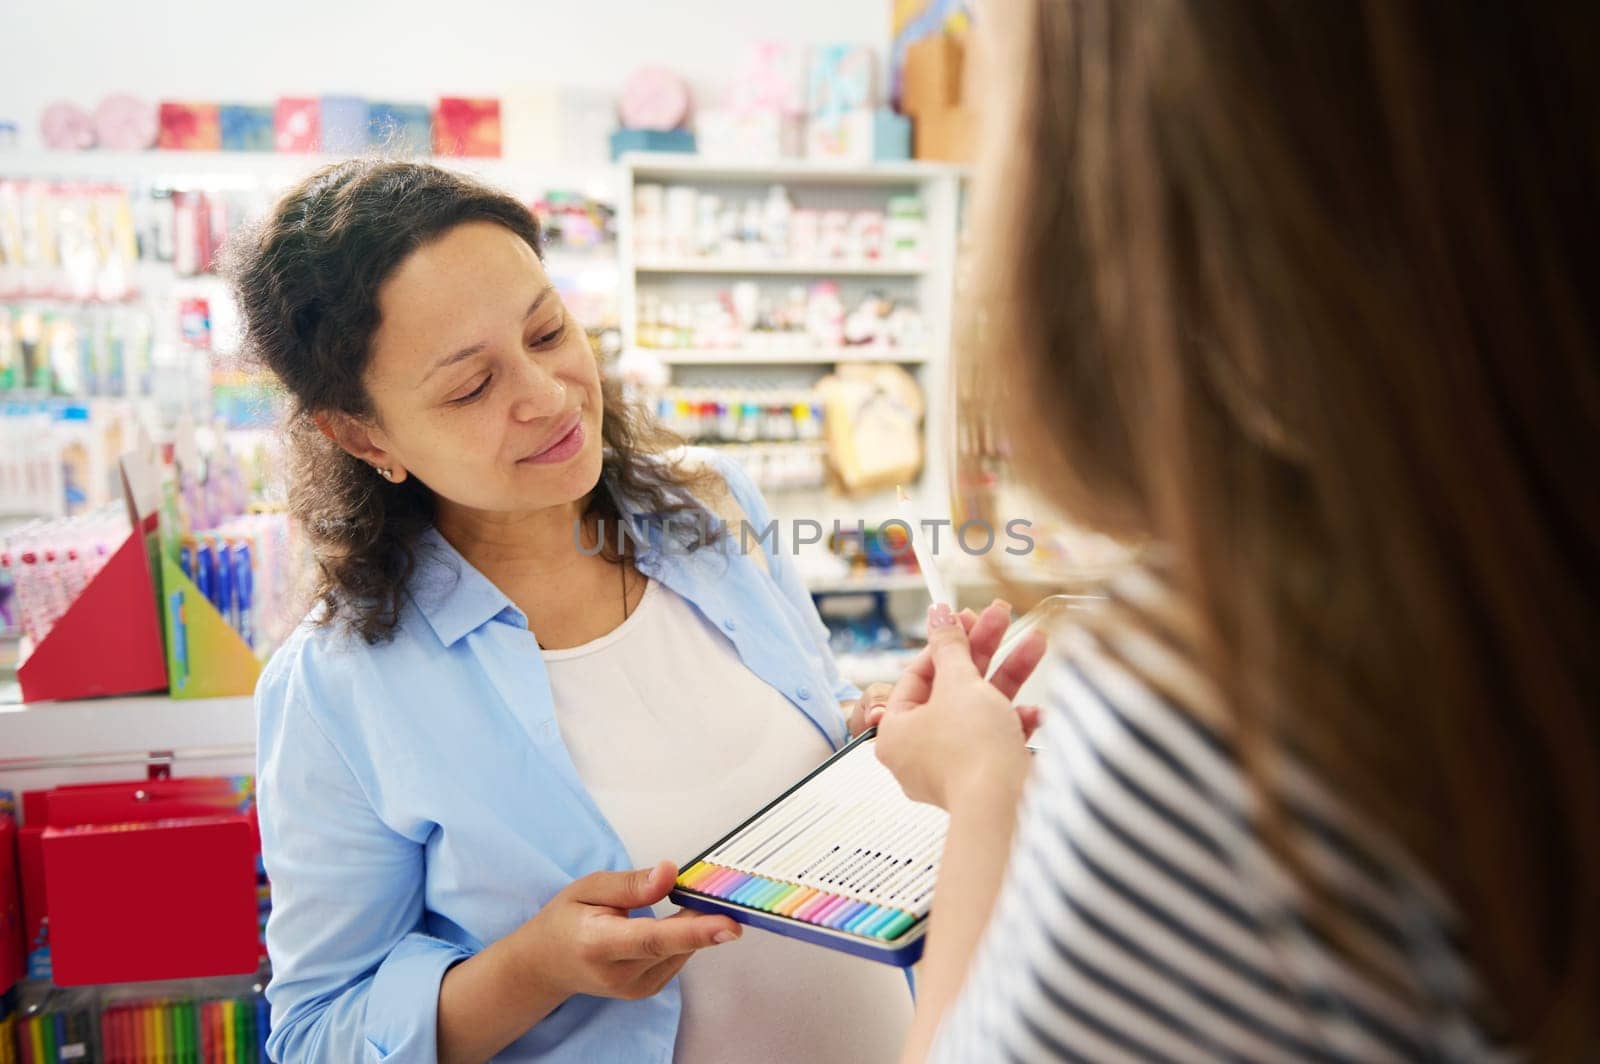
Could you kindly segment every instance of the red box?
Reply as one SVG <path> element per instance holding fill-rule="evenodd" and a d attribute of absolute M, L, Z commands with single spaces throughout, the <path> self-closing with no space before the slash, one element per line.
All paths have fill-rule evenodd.
<path fill-rule="evenodd" d="M 49 907 L 56 892 L 63 889 L 71 896 L 93 888 L 113 893 L 112 900 L 95 903 L 122 914 L 123 894 L 117 887 L 162 855 L 159 846 L 127 867 L 106 866 L 86 874 L 72 861 L 54 860 L 46 848 L 46 839 L 94 827 L 129 834 L 149 825 L 229 823 L 228 831 L 243 834 L 247 847 L 242 863 L 248 901 L 226 917 L 222 938 L 241 953 L 227 955 L 230 965 L 243 956 L 238 940 L 248 936 L 257 965 L 260 955 L 255 878 L 259 839 L 253 805 L 253 788 L 236 777 L 189 777 L 66 785 L 22 794 L 24 825 L 18 832 L 21 896 L 21 927 L 30 975 L 60 979 L 55 943 L 64 930 L 70 943 L 83 937 L 72 908 L 64 918 Z M 171 958 L 178 976 L 207 974 L 204 969 L 217 963 L 207 953 L 195 958 L 185 951 L 189 935 L 214 935 L 212 928 L 197 925 L 164 945 L 159 953 Z M 89 964 L 89 971 L 109 967 L 128 972 L 146 971 L 149 958 L 127 955 L 116 936 L 106 940 Z M 131 926 L 162 918 L 163 906 L 135 901 L 137 915 L 126 917 Z M 213 854 L 228 875 L 241 863 L 231 842 Z M 167 922 L 205 911 L 183 909 L 167 915 Z M 82 966 L 79 958 L 68 958 L 68 975 Z M 126 974 L 118 979 L 165 978 L 169 976 Z M 239 960 L 242 972 L 255 969 Z M 57 880 L 48 879 L 47 870 L 57 873 Z M 188 971 L 196 963 L 202 970 Z"/>
<path fill-rule="evenodd" d="M 472 98 L 440 97 L 434 118 L 434 149 L 436 154 L 448 156 L 498 157 L 502 154 L 500 108 L 499 98 Z"/>
<path fill-rule="evenodd" d="M 17 674 L 24 702 L 33 702 L 163 690 L 168 686 L 156 590 L 150 568 L 146 536 L 155 532 L 154 514 L 151 520 L 138 524 L 19 668 Z M 24 808 L 23 823 L 36 823 L 28 808 Z M 84 647 L 97 648 L 93 655 L 84 655 Z"/>
<path fill-rule="evenodd" d="M 17 843 L 17 830 L 15 818 L 8 812 L 0 812 L 0 995 L 20 980 L 25 970 L 25 961 Z"/>
<path fill-rule="evenodd" d="M 257 836 L 250 816 L 240 815 L 46 829 L 42 841 L 48 902 L 53 983 L 60 986 L 243 974 L 257 971 L 259 956 L 255 870 Z"/>
<path fill-rule="evenodd" d="M 164 101 L 159 106 L 159 148 L 171 150 L 202 150 L 219 151 L 221 146 L 220 108 L 219 104 Z"/>
<path fill-rule="evenodd" d="M 279 153 L 315 153 L 320 151 L 320 102 L 315 98 L 281 97 L 276 103 L 274 115 L 275 147 Z"/>

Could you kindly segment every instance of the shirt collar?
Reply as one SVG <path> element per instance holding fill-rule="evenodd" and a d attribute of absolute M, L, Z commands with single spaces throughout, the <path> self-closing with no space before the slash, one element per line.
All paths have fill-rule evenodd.
<path fill-rule="evenodd" d="M 411 597 L 445 647 L 492 620 L 502 618 L 525 629 L 529 627 L 526 616 L 504 593 L 461 555 L 437 529 L 431 526 L 419 536 L 416 545 L 416 567 L 409 584 Z M 632 519 L 624 521 L 624 529 L 634 542 L 639 566 L 651 574 L 659 572 L 660 553 L 648 534 L 642 535 L 632 527 Z M 639 509 L 626 494 L 616 490 L 607 481 L 604 485 L 624 515 L 636 514 Z"/>
<path fill-rule="evenodd" d="M 444 645 L 450 646 L 468 633 L 505 613 L 511 622 L 527 628 L 526 617 L 499 588 L 463 557 L 436 528 L 430 527 L 420 535 L 416 544 L 416 566 L 410 581 L 410 596 Z"/>

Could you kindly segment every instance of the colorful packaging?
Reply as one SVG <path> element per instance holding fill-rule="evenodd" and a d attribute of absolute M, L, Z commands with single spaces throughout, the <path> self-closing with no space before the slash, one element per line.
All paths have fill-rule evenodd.
<path fill-rule="evenodd" d="M 158 147 L 167 150 L 206 150 L 215 151 L 221 149 L 220 108 L 214 103 L 163 101 L 159 108 L 159 130 Z"/>
<path fill-rule="evenodd" d="M 864 107 L 843 113 L 812 116 L 806 130 L 806 157 L 830 160 L 843 163 L 862 164 L 870 163 L 874 157 L 875 112 Z"/>
<path fill-rule="evenodd" d="M 69 101 L 57 101 L 47 106 L 41 116 L 40 130 L 42 139 L 46 147 L 55 150 L 83 150 L 93 147 L 95 143 L 95 132 L 92 117 L 80 107 Z"/>
<path fill-rule="evenodd" d="M 644 67 L 631 74 L 625 83 L 618 105 L 618 113 L 624 128 L 665 132 L 683 128 L 690 118 L 691 96 L 686 82 L 676 73 L 661 67 Z"/>
<path fill-rule="evenodd" d="M 828 120 L 860 108 L 872 108 L 876 103 L 876 62 L 874 50 L 864 45 L 834 44 L 817 46 L 812 49 L 808 85 L 808 112 L 813 120 L 820 118 Z"/>
<path fill-rule="evenodd" d="M 623 153 L 636 151 L 655 152 L 676 152 L 695 153 L 697 143 L 694 134 L 681 130 L 667 132 L 632 129 L 618 129 L 610 135 L 611 158 L 615 162 Z"/>
<path fill-rule="evenodd" d="M 104 98 L 95 110 L 94 121 L 98 141 L 101 147 L 109 150 L 130 151 L 146 150 L 156 144 L 160 127 L 158 109 L 145 101 L 128 94 L 111 94 Z"/>
<path fill-rule="evenodd" d="M 430 155 L 433 143 L 432 113 L 426 104 L 378 101 L 371 103 L 369 111 L 369 144 L 386 155 L 413 157 Z"/>
<path fill-rule="evenodd" d="M 265 152 L 273 151 L 275 146 L 275 114 L 273 108 L 265 105 L 225 104 L 219 107 L 219 121 L 222 150 Z"/>
<path fill-rule="evenodd" d="M 274 113 L 275 142 L 276 150 L 282 153 L 316 153 L 321 149 L 320 126 L 320 102 L 313 98 L 291 97 L 281 97 L 277 102 Z"/>
<path fill-rule="evenodd" d="M 434 117 L 434 152 L 440 156 L 499 157 L 501 152 L 500 101 L 496 98 L 440 97 Z"/>
<path fill-rule="evenodd" d="M 368 144 L 370 120 L 368 102 L 360 96 L 322 96 L 319 105 L 319 116 L 321 151 L 332 154 L 356 154 L 364 151 Z"/>
<path fill-rule="evenodd" d="M 726 98 L 726 108 L 739 113 L 770 112 L 789 117 L 798 117 L 806 114 L 807 92 L 805 57 L 802 49 L 779 41 L 758 41 L 747 45 L 742 53 Z"/>
<path fill-rule="evenodd" d="M 804 145 L 804 120 L 775 110 L 738 110 L 731 108 L 702 109 L 696 117 L 696 139 L 700 153 L 708 158 L 721 158 L 748 161 L 775 161 L 800 155 Z"/>
<path fill-rule="evenodd" d="M 880 162 L 904 161 L 911 159 L 912 129 L 911 120 L 886 108 L 880 108 L 873 113 L 873 160 Z"/>

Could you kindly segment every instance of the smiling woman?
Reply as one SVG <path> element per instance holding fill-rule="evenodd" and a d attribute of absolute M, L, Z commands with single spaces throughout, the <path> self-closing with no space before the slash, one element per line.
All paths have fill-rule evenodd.
<path fill-rule="evenodd" d="M 829 756 L 866 717 L 860 692 L 840 678 L 813 602 L 785 554 L 754 560 L 703 529 L 711 516 L 769 524 L 762 498 L 735 463 L 692 452 L 623 401 L 544 272 L 536 220 L 513 198 L 429 165 L 352 161 L 329 169 L 289 192 L 260 229 L 234 244 L 232 270 L 250 348 L 277 373 L 293 400 L 291 504 L 308 531 L 318 568 L 318 608 L 268 663 L 258 687 L 258 803 L 263 859 L 275 893 L 266 939 L 273 968 L 271 1054 L 276 1061 L 692 1061 L 889 1059 L 911 1019 L 909 987 L 899 971 L 759 932 L 744 940 L 729 917 L 670 912 L 671 864 L 727 829 L 726 811 L 759 805 Z M 606 543 L 601 527 L 628 531 Z"/>
<path fill-rule="evenodd" d="M 610 525 L 619 515 L 610 492 L 588 492 L 598 477 L 660 515 L 699 512 L 692 493 L 707 486 L 705 472 L 649 459 L 682 442 L 624 401 L 618 383 L 602 380 L 582 329 L 567 314 L 542 267 L 538 222 L 517 200 L 440 168 L 374 160 L 351 160 L 323 170 L 289 193 L 258 230 L 230 243 L 227 269 L 239 297 L 249 348 L 282 381 L 296 410 L 289 421 L 291 506 L 312 541 L 318 564 L 317 594 L 328 622 L 345 622 L 370 642 L 382 640 L 397 623 L 418 533 L 449 518 L 452 504 L 489 511 L 547 499 L 552 491 L 588 500 L 584 518 Z M 555 412 L 581 423 L 580 435 L 547 438 Z M 373 491 L 374 472 L 396 485 L 393 491 Z M 487 416 L 515 403 L 515 421 Z M 526 393 L 500 387 L 524 379 Z"/>

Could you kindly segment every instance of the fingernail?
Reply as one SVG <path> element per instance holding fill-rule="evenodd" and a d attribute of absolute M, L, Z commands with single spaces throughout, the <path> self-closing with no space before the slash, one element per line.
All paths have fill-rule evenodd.
<path fill-rule="evenodd" d="M 929 607 L 928 616 L 928 624 L 930 628 L 938 628 L 947 626 L 954 623 L 954 617 L 949 606 L 944 603 L 937 603 Z"/>
<path fill-rule="evenodd" d="M 735 940 L 739 937 L 735 932 L 724 930 L 715 934 L 713 940 L 715 944 L 724 944 Z"/>
<path fill-rule="evenodd" d="M 1013 605 L 1006 600 L 998 598 L 994 600 L 994 604 L 998 605 L 1005 609 L 1008 613 L 1013 611 Z"/>
<path fill-rule="evenodd" d="M 882 718 L 884 714 L 884 707 L 878 706 L 868 711 L 866 721 L 869 726 L 876 725 Z"/>

